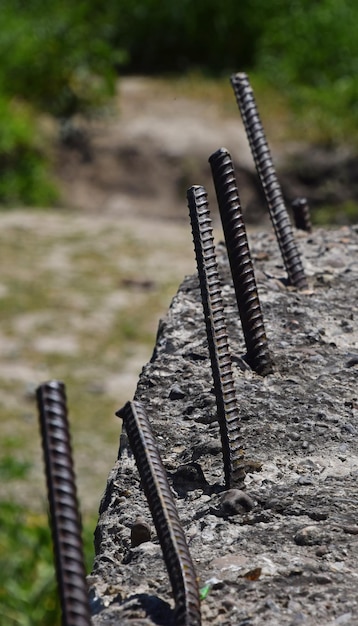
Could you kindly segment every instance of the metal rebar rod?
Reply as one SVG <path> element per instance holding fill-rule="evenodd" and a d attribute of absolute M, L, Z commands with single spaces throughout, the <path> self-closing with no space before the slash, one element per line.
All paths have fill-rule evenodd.
<path fill-rule="evenodd" d="M 172 588 L 175 601 L 176 626 L 200 626 L 201 622 L 199 592 L 196 574 L 176 508 L 174 500 L 167 478 L 144 407 L 140 402 L 129 402 L 115 414 L 123 419 L 131 449 L 134 455 L 142 483 L 159 539 Z"/>
<path fill-rule="evenodd" d="M 225 148 L 221 148 L 210 156 L 209 160 L 211 167 L 223 228 L 235 291 L 247 352 L 246 357 L 247 362 L 253 370 L 262 375 L 272 374 L 272 365 L 256 283 L 241 207 L 232 161 L 229 153 Z"/>
<path fill-rule="evenodd" d="M 304 289 L 308 286 L 301 260 L 280 186 L 276 174 L 268 144 L 258 112 L 251 85 L 246 73 L 238 73 L 231 76 L 231 82 L 246 131 L 258 174 L 263 188 L 271 219 L 276 235 L 290 283 L 299 289 Z"/>
<path fill-rule="evenodd" d="M 62 613 L 62 626 L 89 626 L 91 622 L 87 584 L 81 535 L 81 524 L 76 491 L 75 477 L 73 464 L 68 421 L 65 387 L 63 383 L 58 381 L 50 381 L 39 386 L 37 390 L 37 398 L 44 456 L 55 559 L 56 570 Z"/>
<path fill-rule="evenodd" d="M 294 220 L 296 228 L 304 231 L 308 233 L 312 233 L 312 226 L 310 214 L 310 210 L 307 199 L 304 197 L 299 197 L 293 200 L 291 204 L 293 212 Z"/>
<path fill-rule="evenodd" d="M 201 186 L 193 186 L 188 190 L 187 194 L 201 293 L 216 399 L 217 413 L 222 445 L 224 467 L 225 485 L 228 488 L 242 481 L 241 464 L 243 458 L 242 441 L 240 430 L 240 418 L 235 390 L 224 311 L 219 274 L 217 264 L 209 209 L 206 190 Z"/>

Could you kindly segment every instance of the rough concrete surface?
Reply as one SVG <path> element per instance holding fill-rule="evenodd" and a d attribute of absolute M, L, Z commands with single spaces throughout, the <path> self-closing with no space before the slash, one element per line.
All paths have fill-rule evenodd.
<path fill-rule="evenodd" d="M 224 492 L 222 455 L 198 277 L 186 277 L 159 327 L 153 358 L 142 370 L 135 397 L 145 405 L 173 492 L 201 588 L 207 584 L 209 591 L 201 605 L 203 625 L 279 626 L 358 625 L 357 579 L 358 527 L 357 517 L 358 433 L 358 333 L 357 329 L 358 227 L 316 231 L 311 235 L 296 233 L 310 287 L 301 293 L 287 285 L 285 273 L 274 235 L 269 232 L 253 234 L 249 239 L 270 348 L 274 363 L 274 373 L 264 378 L 243 367 L 244 343 L 224 244 L 217 246 L 242 431 L 246 473 L 244 488 L 247 498 Z M 173 623 L 173 603 L 169 580 L 133 457 L 123 438 L 121 455 L 110 474 L 95 535 L 96 556 L 90 581 L 93 624 L 167 624 Z M 151 539 L 132 548 L 131 529 L 140 517 L 148 535 L 147 522 L 151 529 Z M 197 471 L 184 475 L 181 465 L 199 464 L 205 479 Z"/>

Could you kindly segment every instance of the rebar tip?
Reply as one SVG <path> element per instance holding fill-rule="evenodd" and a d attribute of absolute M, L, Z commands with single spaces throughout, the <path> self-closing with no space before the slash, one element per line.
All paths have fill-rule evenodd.
<path fill-rule="evenodd" d="M 229 151 L 224 147 L 221 147 L 211 154 L 208 160 L 209 163 L 211 163 L 215 161 L 216 159 L 220 158 L 225 155 L 230 155 Z"/>
<path fill-rule="evenodd" d="M 248 77 L 247 73 L 243 72 L 236 72 L 238 73 L 233 73 L 230 78 L 231 82 L 235 80 L 239 81 L 240 80 L 247 80 L 248 78 Z"/>

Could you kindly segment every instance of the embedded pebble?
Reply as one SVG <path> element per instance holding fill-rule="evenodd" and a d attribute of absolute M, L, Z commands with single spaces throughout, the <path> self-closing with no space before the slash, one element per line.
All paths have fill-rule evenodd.
<path fill-rule="evenodd" d="M 183 493 L 201 488 L 203 489 L 207 484 L 202 468 L 198 463 L 194 462 L 186 464 L 180 465 L 174 473 L 173 476 L 173 488 L 179 493 Z"/>
<path fill-rule="evenodd" d="M 230 489 L 223 494 L 220 499 L 220 511 L 221 515 L 226 516 L 230 516 L 240 514 L 251 511 L 254 507 L 254 502 L 250 496 L 245 492 L 241 490 L 235 489 Z"/>
<path fill-rule="evenodd" d="M 131 531 L 131 547 L 133 548 L 138 546 L 143 543 L 151 540 L 151 531 L 150 526 L 142 517 L 138 517 L 132 526 Z"/>
<path fill-rule="evenodd" d="M 173 385 L 170 390 L 169 395 L 169 399 L 172 400 L 179 400 L 185 398 L 186 394 L 181 388 L 179 385 Z"/>
<path fill-rule="evenodd" d="M 308 546 L 317 545 L 328 542 L 326 533 L 318 526 L 307 526 L 297 531 L 294 537 L 294 540 L 297 545 L 304 546 Z"/>
<path fill-rule="evenodd" d="M 352 525 L 348 526 L 343 526 L 343 529 L 345 533 L 354 535 L 358 535 L 358 526 L 356 525 Z"/>

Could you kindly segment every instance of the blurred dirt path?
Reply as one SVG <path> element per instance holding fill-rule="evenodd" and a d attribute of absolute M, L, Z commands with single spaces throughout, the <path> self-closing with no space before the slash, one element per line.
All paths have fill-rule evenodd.
<path fill-rule="evenodd" d="M 119 82 L 118 111 L 102 121 L 94 122 L 85 130 L 89 132 L 89 144 L 84 145 L 79 141 L 69 141 L 67 149 L 59 152 L 57 169 L 66 204 L 82 210 L 121 216 L 155 216 L 168 219 L 185 220 L 187 215 L 185 196 L 187 188 L 194 184 L 206 185 L 214 207 L 214 194 L 208 158 L 215 151 L 224 145 L 230 151 L 239 168 L 241 189 L 245 206 L 255 200 L 255 191 L 252 187 L 254 167 L 244 129 L 232 94 L 232 108 L 214 98 L 194 97 L 180 94 L 177 86 L 172 88 L 162 81 L 140 77 L 126 77 Z M 231 103 L 231 91 L 226 99 Z"/>

